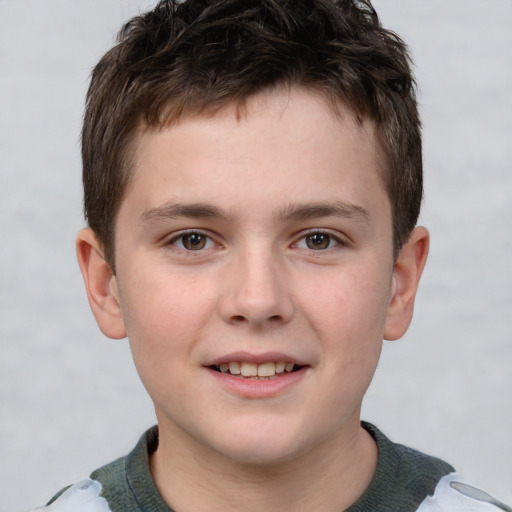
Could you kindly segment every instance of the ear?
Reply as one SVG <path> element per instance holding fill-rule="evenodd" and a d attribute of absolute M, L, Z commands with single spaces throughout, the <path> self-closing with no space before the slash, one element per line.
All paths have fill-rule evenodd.
<path fill-rule="evenodd" d="M 100 329 L 102 333 L 111 338 L 116 339 L 124 338 L 126 334 L 119 298 L 116 278 L 104 257 L 102 246 L 93 231 L 88 227 L 80 231 L 77 237 L 76 244 L 77 257 L 85 285 L 90 306 Z"/>
<path fill-rule="evenodd" d="M 384 338 L 388 340 L 395 340 L 401 338 L 407 330 L 412 319 L 415 298 L 419 283 L 427 258 L 429 246 L 429 233 L 424 227 L 417 227 L 413 231 L 408 241 L 402 248 L 393 269 L 393 276 L 392 291 L 385 325 Z"/>

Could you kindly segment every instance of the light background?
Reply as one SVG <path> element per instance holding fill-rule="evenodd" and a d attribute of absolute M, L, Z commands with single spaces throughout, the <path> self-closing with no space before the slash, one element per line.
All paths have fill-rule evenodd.
<path fill-rule="evenodd" d="M 91 68 L 112 43 L 121 22 L 153 3 L 146 0 L 0 0 L 0 321 L 0 511 L 21 511 L 44 503 L 56 491 L 132 448 L 142 431 L 154 422 L 154 413 L 135 372 L 126 341 L 108 341 L 100 334 L 88 309 L 74 253 L 74 235 L 82 225 L 80 180 L 79 135 L 84 97 Z M 424 129 L 426 199 L 421 222 L 431 229 L 432 248 L 417 304 L 415 320 L 405 340 L 386 344 L 379 369 L 364 405 L 364 418 L 376 423 L 391 438 L 446 459 L 470 480 L 512 504 L 512 29 L 512 0 L 375 0 L 385 25 L 399 32 L 410 45 L 416 62 Z"/>

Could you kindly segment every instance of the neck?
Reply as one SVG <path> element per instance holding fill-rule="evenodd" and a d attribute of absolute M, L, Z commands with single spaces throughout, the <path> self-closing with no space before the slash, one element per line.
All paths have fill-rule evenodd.
<path fill-rule="evenodd" d="M 377 448 L 373 440 L 357 421 L 355 428 L 344 430 L 305 453 L 290 460 L 271 465 L 259 465 L 239 463 L 216 452 L 205 453 L 204 449 L 198 450 L 190 443 L 173 435 L 166 435 L 166 429 L 161 429 L 158 450 L 150 457 L 150 468 L 157 487 L 165 502 L 178 512 L 237 512 L 241 509 L 247 512 L 259 512 L 263 509 L 275 512 L 297 512 L 314 510 L 318 512 L 339 512 L 348 508 L 360 498 L 371 482 L 377 465 Z"/>

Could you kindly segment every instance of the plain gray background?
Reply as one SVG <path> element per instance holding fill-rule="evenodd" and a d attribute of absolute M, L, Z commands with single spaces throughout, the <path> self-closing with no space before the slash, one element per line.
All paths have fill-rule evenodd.
<path fill-rule="evenodd" d="M 74 235 L 82 225 L 81 208 L 79 138 L 83 101 L 91 68 L 112 44 L 114 35 L 123 21 L 154 3 L 146 0 L 0 0 L 0 299 L 0 511 L 21 511 L 44 503 L 54 492 L 131 449 L 141 433 L 155 421 L 152 407 L 135 372 L 126 341 L 109 341 L 99 333 L 87 304 L 74 254 Z M 385 25 L 398 31 L 410 45 L 416 62 L 424 130 L 426 198 L 421 222 L 432 231 L 431 251 L 410 332 L 402 341 L 386 343 L 381 363 L 364 405 L 363 417 L 379 425 L 391 438 L 449 460 L 469 480 L 512 504 L 512 91 L 512 0 L 375 0 Z"/>

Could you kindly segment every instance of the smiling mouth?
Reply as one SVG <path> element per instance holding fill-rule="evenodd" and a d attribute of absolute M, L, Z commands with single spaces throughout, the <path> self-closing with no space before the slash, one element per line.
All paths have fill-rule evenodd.
<path fill-rule="evenodd" d="M 278 378 L 284 375 L 298 371 L 304 367 L 290 362 L 267 362 L 259 364 L 248 362 L 230 362 L 210 366 L 211 369 L 221 373 L 241 378 L 258 379 L 262 380 L 267 379 L 273 379 Z"/>

